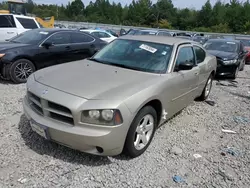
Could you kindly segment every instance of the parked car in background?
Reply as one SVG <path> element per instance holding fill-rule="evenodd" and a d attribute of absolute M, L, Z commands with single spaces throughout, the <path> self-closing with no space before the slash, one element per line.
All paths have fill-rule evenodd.
<path fill-rule="evenodd" d="M 131 36 L 127 35 L 119 38 L 109 44 L 89 59 L 51 67 L 36 72 L 29 77 L 27 84 L 27 93 L 23 103 L 24 111 L 31 124 L 32 129 L 43 137 L 81 151 L 97 155 L 111 156 L 120 154 L 124 150 L 130 157 L 137 157 L 145 151 L 151 142 L 157 127 L 191 103 L 197 96 L 201 100 L 205 100 L 209 95 L 212 86 L 212 82 L 216 69 L 216 58 L 205 51 L 202 46 L 192 41 L 172 37 L 146 36 Z"/>
<path fill-rule="evenodd" d="M 84 30 L 79 30 L 82 32 L 88 33 L 100 39 L 109 43 L 116 39 L 118 37 L 116 37 L 109 33 L 103 30 L 93 30 L 88 29 Z"/>
<path fill-rule="evenodd" d="M 158 30 L 130 30 L 127 35 L 150 35 L 165 36 L 172 36 L 170 32 Z"/>
<path fill-rule="evenodd" d="M 54 28 L 66 28 L 66 26 L 62 24 L 54 24 Z"/>
<path fill-rule="evenodd" d="M 191 33 L 183 32 L 179 32 L 175 33 L 175 36 L 181 36 L 192 37 L 192 34 Z"/>
<path fill-rule="evenodd" d="M 238 40 L 242 42 L 244 46 L 244 49 L 247 51 L 249 52 L 246 54 L 246 64 L 250 64 L 250 38 L 244 37 L 237 37 L 236 40 Z"/>
<path fill-rule="evenodd" d="M 109 29 L 105 30 L 105 31 L 116 37 L 119 37 L 118 32 L 116 32 L 110 29 Z"/>
<path fill-rule="evenodd" d="M 235 40 L 217 39 L 209 39 L 204 45 L 205 49 L 211 54 L 217 57 L 217 70 L 216 72 L 217 76 L 228 76 L 234 79 L 238 76 L 238 71 L 242 71 L 244 69 L 246 52 L 243 45 L 240 41 Z"/>
<path fill-rule="evenodd" d="M 192 40 L 198 42 L 203 45 L 203 43 L 204 45 L 207 40 L 207 38 L 203 36 L 195 35 L 197 36 L 192 37 Z"/>
<path fill-rule="evenodd" d="M 26 82 L 27 78 L 35 71 L 42 68 L 54 65 L 68 62 L 83 59 L 89 57 L 93 55 L 104 46 L 107 44 L 107 43 L 95 37 L 85 33 L 77 31 L 72 30 L 56 29 L 33 29 L 25 32 L 13 38 L 8 42 L 0 43 L 0 72 L 2 76 L 7 79 L 11 79 L 14 83 L 21 83 Z"/>
<path fill-rule="evenodd" d="M 40 27 L 37 21 L 33 17 L 29 17 L 20 15 L 6 14 L 0 14 L 0 42 L 3 42 L 12 38 L 28 30 L 33 29 L 40 28 Z"/>

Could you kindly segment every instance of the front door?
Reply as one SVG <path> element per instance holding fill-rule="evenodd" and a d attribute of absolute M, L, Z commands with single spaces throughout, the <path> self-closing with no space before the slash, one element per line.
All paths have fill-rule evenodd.
<path fill-rule="evenodd" d="M 41 43 L 38 53 L 36 58 L 38 61 L 39 66 L 44 67 L 46 67 L 62 63 L 68 62 L 73 60 L 71 54 L 72 56 L 72 46 L 71 42 L 70 33 L 66 32 L 60 32 L 53 34 L 45 41 L 43 42 L 45 43 L 47 42 L 52 44 L 53 45 L 47 48 L 43 47 Z"/>
<path fill-rule="evenodd" d="M 197 90 L 199 81 L 200 67 L 196 65 L 195 60 L 194 52 L 192 46 L 191 46 L 186 45 L 179 48 L 177 54 L 177 58 L 176 58 L 174 71 L 171 74 L 175 84 L 173 85 L 172 86 L 172 91 L 175 91 L 174 92 L 171 98 L 171 103 L 172 111 L 177 112 L 179 111 L 191 103 L 197 96 Z M 190 70 L 178 70 L 178 66 L 182 63 L 186 62 L 187 61 L 193 63 L 194 67 Z"/>

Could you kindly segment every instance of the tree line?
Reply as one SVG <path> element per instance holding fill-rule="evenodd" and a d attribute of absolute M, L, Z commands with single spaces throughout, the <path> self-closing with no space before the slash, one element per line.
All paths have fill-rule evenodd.
<path fill-rule="evenodd" d="M 230 3 L 224 3 L 219 0 L 212 7 L 210 0 L 205 3 L 200 10 L 189 8 L 180 9 L 174 6 L 172 0 L 158 0 L 154 5 L 151 0 L 133 0 L 131 4 L 123 6 L 119 3 L 111 2 L 108 0 L 97 0 L 94 2 L 91 1 L 87 6 L 80 0 L 75 0 L 70 2 L 66 5 L 55 5 L 35 4 L 32 0 L 28 0 L 26 6 L 27 12 L 42 18 L 46 17 L 55 16 L 55 20 L 93 22 L 109 24 L 141 26 L 183 30 L 193 30 L 203 32 L 240 33 L 250 33 L 250 5 L 249 0 L 243 3 L 238 0 L 231 0 Z M 0 4 L 0 9 L 6 9 L 7 5 L 5 1 Z"/>

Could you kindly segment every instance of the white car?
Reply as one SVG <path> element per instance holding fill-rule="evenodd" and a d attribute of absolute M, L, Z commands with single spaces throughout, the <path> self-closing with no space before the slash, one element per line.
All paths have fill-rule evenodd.
<path fill-rule="evenodd" d="M 12 38 L 26 31 L 31 29 L 40 28 L 39 24 L 38 23 L 35 19 L 36 18 L 26 16 L 9 14 L 0 14 L 0 42 L 3 42 Z"/>
<path fill-rule="evenodd" d="M 109 43 L 113 41 L 113 40 L 117 38 L 118 37 L 116 37 L 105 31 L 101 30 L 80 30 L 80 31 L 89 33 L 99 38 L 104 41 L 108 42 Z"/>

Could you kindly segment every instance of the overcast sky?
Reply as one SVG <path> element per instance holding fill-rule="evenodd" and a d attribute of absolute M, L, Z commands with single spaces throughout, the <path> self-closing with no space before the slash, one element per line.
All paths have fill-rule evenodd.
<path fill-rule="evenodd" d="M 181 8 L 187 8 L 185 7 L 191 8 L 200 9 L 203 4 L 207 1 L 205 0 L 172 0 L 172 1 L 176 7 Z M 32 0 L 36 3 L 43 4 L 66 4 L 71 0 Z M 122 5 L 126 5 L 124 4 L 129 3 L 133 0 L 110 0 L 110 2 L 114 1 L 115 2 L 121 2 Z M 82 0 L 85 5 L 87 5 L 90 1 L 90 0 Z M 210 1 L 213 5 L 217 0 L 210 0 Z M 222 0 L 222 2 L 228 2 L 231 0 Z M 151 1 L 155 2 L 158 0 L 153 0 Z M 4 0 L 0 0 L 0 2 L 2 1 Z M 91 0 L 93 1 L 95 1 L 96 0 Z M 244 1 L 246 0 L 241 0 Z M 52 2 L 54 3 L 51 3 Z"/>

